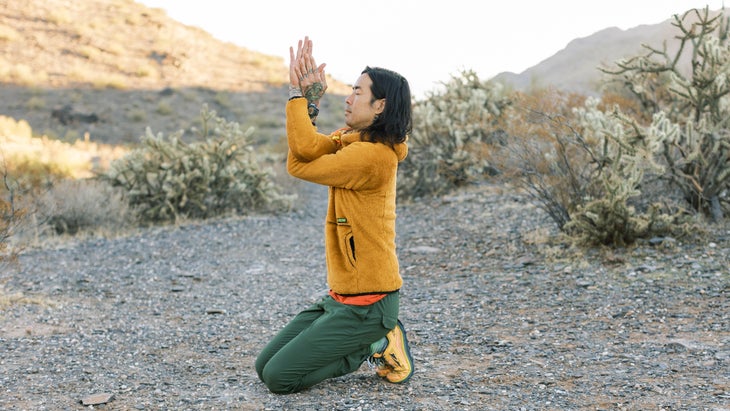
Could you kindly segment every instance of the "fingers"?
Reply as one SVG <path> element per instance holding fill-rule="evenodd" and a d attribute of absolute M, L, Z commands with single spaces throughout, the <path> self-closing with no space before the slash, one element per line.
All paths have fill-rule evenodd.
<path fill-rule="evenodd" d="M 303 42 L 304 41 L 300 40 L 299 39 L 298 44 L 296 56 L 296 60 L 299 60 L 301 57 L 304 51 Z"/>
<path fill-rule="evenodd" d="M 313 47 L 313 42 L 307 35 L 303 40 L 299 40 L 296 53 L 294 53 L 293 47 L 290 47 L 290 77 L 292 81 L 297 80 L 301 86 L 310 85 L 315 82 L 322 82 L 326 85 L 324 71 L 325 64 L 317 65 L 312 53 Z"/>
<path fill-rule="evenodd" d="M 296 59 L 293 47 L 290 47 L 289 51 L 290 51 L 289 73 L 290 79 L 290 84 L 296 87 L 299 83 L 299 76 L 296 69 L 297 68 Z"/>

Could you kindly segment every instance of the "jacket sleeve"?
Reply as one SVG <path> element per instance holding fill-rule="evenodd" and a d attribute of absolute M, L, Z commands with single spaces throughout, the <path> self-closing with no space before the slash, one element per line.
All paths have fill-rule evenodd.
<path fill-rule="evenodd" d="M 349 145 L 332 154 L 326 154 L 308 162 L 300 160 L 289 151 L 287 162 L 287 170 L 293 176 L 314 183 L 353 190 L 365 190 L 379 188 L 388 178 L 392 178 L 393 170 L 397 168 L 397 158 L 393 150 L 384 144 L 365 142 L 356 142 Z"/>
<path fill-rule="evenodd" d="M 337 150 L 337 146 L 331 138 L 323 134 L 318 133 L 316 128 L 311 122 L 308 115 L 307 106 L 307 100 L 304 98 L 295 98 L 288 101 L 286 108 L 286 126 L 287 140 L 290 153 L 300 161 L 311 161 L 325 154 L 329 154 L 333 153 Z"/>

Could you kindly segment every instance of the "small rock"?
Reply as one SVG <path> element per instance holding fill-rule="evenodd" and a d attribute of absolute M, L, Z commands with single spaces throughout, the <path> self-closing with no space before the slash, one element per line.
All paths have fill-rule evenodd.
<path fill-rule="evenodd" d="M 438 248 L 427 246 L 415 246 L 417 247 L 412 247 L 407 250 L 413 253 L 420 253 L 424 254 L 433 253 L 439 253 L 441 250 Z"/>
<path fill-rule="evenodd" d="M 656 267 L 654 266 L 643 264 L 644 265 L 637 266 L 635 269 L 635 271 L 640 272 L 652 272 L 656 270 Z"/>
<path fill-rule="evenodd" d="M 661 245 L 665 243 L 668 244 L 675 243 L 676 241 L 677 240 L 671 237 L 654 237 L 649 240 L 649 244 L 653 246 Z"/>
<path fill-rule="evenodd" d="M 594 285 L 594 281 L 593 281 L 589 279 L 580 278 L 576 280 L 576 285 L 582 288 L 588 288 Z"/>
<path fill-rule="evenodd" d="M 206 314 L 214 315 L 215 314 L 226 314 L 226 311 L 223 309 L 215 308 L 211 308 L 206 310 Z"/>
<path fill-rule="evenodd" d="M 113 394 L 109 393 L 98 393 L 85 397 L 80 401 L 82 405 L 87 406 L 104 404 L 109 402 L 114 398 Z"/>
<path fill-rule="evenodd" d="M 666 347 L 668 351 L 677 353 L 686 351 L 690 348 L 687 345 L 681 342 L 677 341 L 672 341 L 668 343 L 667 342 Z"/>

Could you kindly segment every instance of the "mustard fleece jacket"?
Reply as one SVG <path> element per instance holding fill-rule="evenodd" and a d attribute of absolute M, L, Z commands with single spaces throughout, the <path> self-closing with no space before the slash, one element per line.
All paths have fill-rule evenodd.
<path fill-rule="evenodd" d="M 336 293 L 343 295 L 353 295 L 397 291 L 402 285 L 395 245 L 396 199 L 396 178 L 398 162 L 407 156 L 407 145 L 403 143 L 391 147 L 385 144 L 362 141 L 360 133 L 340 130 L 328 136 L 319 133 L 308 117 L 306 98 L 296 98 L 289 101 L 286 108 L 286 128 L 289 149 L 287 163 L 288 172 L 295 177 L 315 183 L 329 186 L 328 207 L 325 223 L 325 240 L 328 286 Z M 339 136 L 342 145 L 335 143 Z"/>

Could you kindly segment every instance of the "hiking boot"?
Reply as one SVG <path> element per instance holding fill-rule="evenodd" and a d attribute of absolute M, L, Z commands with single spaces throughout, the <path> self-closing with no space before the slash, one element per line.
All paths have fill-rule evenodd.
<path fill-rule="evenodd" d="M 375 353 L 368 359 L 368 363 L 374 368 L 376 373 L 379 377 L 384 378 L 394 369 L 385 362 L 384 358 L 382 353 Z"/>
<path fill-rule="evenodd" d="M 413 361 L 407 339 L 405 330 L 400 320 L 398 320 L 397 326 L 386 335 L 388 341 L 388 345 L 382 353 L 375 353 L 372 357 L 374 363 L 375 363 L 377 375 L 393 383 L 405 383 L 412 375 L 414 370 Z"/>

